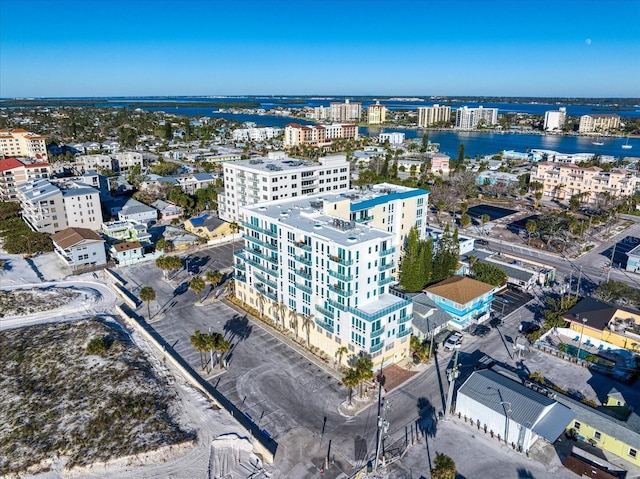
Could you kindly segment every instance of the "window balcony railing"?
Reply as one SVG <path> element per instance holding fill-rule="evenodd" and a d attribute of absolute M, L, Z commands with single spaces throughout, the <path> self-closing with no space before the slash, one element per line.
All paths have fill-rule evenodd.
<path fill-rule="evenodd" d="M 245 263 L 233 263 L 234 268 L 235 268 L 238 270 L 244 271 L 246 270 L 246 266 Z"/>
<path fill-rule="evenodd" d="M 377 282 L 378 286 L 383 286 L 385 285 L 396 281 L 394 277 L 390 276 L 380 280 Z"/>
<path fill-rule="evenodd" d="M 410 314 L 403 317 L 400 317 L 398 320 L 398 324 L 403 324 L 413 319 L 413 314 Z"/>
<path fill-rule="evenodd" d="M 381 327 L 381 328 L 375 331 L 372 331 L 370 335 L 371 338 L 375 338 L 378 337 L 384 333 L 385 329 L 385 327 Z"/>
<path fill-rule="evenodd" d="M 385 250 L 381 250 L 379 254 L 381 256 L 385 256 L 393 254 L 396 252 L 396 248 L 395 247 L 391 247 L 391 248 Z"/>
<path fill-rule="evenodd" d="M 327 271 L 331 277 L 332 276 L 340 280 L 347 282 L 349 282 L 353 280 L 353 276 L 348 276 L 337 272 L 332 270 Z"/>
<path fill-rule="evenodd" d="M 245 247 L 244 250 L 246 253 L 258 256 L 259 257 L 268 261 L 273 264 L 278 264 L 278 262 L 277 258 L 274 258 L 263 253 L 259 250 L 253 248 L 247 247 Z"/>
<path fill-rule="evenodd" d="M 400 338 L 408 335 L 412 333 L 412 328 L 408 328 L 404 330 L 398 332 L 397 337 Z"/>
<path fill-rule="evenodd" d="M 327 303 L 331 305 L 333 307 L 346 312 L 347 310 L 347 306 L 344 304 L 337 301 L 330 299 L 326 299 Z"/>
<path fill-rule="evenodd" d="M 371 347 L 369 351 L 371 354 L 375 353 L 379 351 L 383 348 L 384 344 L 385 343 L 381 342 Z"/>
<path fill-rule="evenodd" d="M 316 310 L 324 315 L 329 318 L 334 319 L 334 313 L 323 307 L 319 305 L 315 305 Z"/>
<path fill-rule="evenodd" d="M 262 241 L 256 238 L 246 234 L 241 235 L 244 239 L 249 241 L 267 248 L 273 251 L 277 251 L 278 249 L 277 245 L 274 245 L 270 243 Z"/>
<path fill-rule="evenodd" d="M 300 262 L 308 266 L 310 266 L 312 265 L 312 261 L 309 259 L 302 256 L 294 256 L 295 260 Z"/>
<path fill-rule="evenodd" d="M 277 294 L 269 291 L 264 286 L 260 285 L 256 285 L 256 288 L 259 292 L 273 301 L 277 302 L 278 301 Z"/>
<path fill-rule="evenodd" d="M 245 263 L 250 265 L 268 274 L 277 275 L 277 272 L 268 268 L 260 263 L 256 261 L 249 259 L 245 259 Z"/>
<path fill-rule="evenodd" d="M 277 232 L 276 232 L 262 228 L 256 225 L 253 225 L 247 222 L 243 221 L 240 221 L 241 225 L 246 228 L 250 230 L 252 230 L 265 234 L 270 237 L 277 238 Z"/>
<path fill-rule="evenodd" d="M 353 292 L 352 290 L 348 290 L 342 289 L 334 285 L 330 285 L 329 284 L 328 289 L 344 297 L 348 297 L 352 296 Z"/>
<path fill-rule="evenodd" d="M 353 264 L 353 260 L 347 260 L 343 258 L 336 256 L 332 255 L 328 255 L 328 258 L 332 261 L 337 263 L 343 266 L 352 266 Z"/>
<path fill-rule="evenodd" d="M 394 267 L 395 265 L 395 263 L 394 262 L 390 262 L 388 263 L 379 265 L 378 269 L 380 272 L 385 271 Z"/>
<path fill-rule="evenodd" d="M 322 320 L 321 318 L 315 317 L 314 320 L 317 325 L 326 330 L 332 333 L 334 333 L 334 325 L 328 321 Z"/>
<path fill-rule="evenodd" d="M 309 294 L 312 294 L 312 288 L 300 283 L 295 282 L 295 287 Z"/>
<path fill-rule="evenodd" d="M 310 280 L 312 279 L 312 275 L 303 269 L 301 269 L 297 271 L 296 274 L 301 276 L 305 278 L 306 279 Z"/>
<path fill-rule="evenodd" d="M 277 283 L 268 279 L 264 276 L 259 273 L 254 273 L 255 278 L 265 284 L 276 290 L 278 289 L 278 287 Z"/>
<path fill-rule="evenodd" d="M 235 272 L 233 276 L 234 276 L 235 280 L 245 283 L 247 282 L 246 279 L 246 275 L 239 273 Z"/>
<path fill-rule="evenodd" d="M 312 249 L 311 245 L 308 244 L 304 242 L 297 242 L 296 241 L 295 246 L 300 248 L 306 251 L 311 251 Z"/>
<path fill-rule="evenodd" d="M 239 250 L 234 252 L 234 256 L 244 261 L 245 259 L 245 257 L 242 250 Z"/>
<path fill-rule="evenodd" d="M 365 216 L 363 217 L 358 217 L 353 220 L 357 223 L 365 223 L 373 220 L 373 216 Z"/>

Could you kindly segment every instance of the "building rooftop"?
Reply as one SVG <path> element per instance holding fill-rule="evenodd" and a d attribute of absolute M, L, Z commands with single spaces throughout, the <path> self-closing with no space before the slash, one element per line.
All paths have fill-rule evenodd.
<path fill-rule="evenodd" d="M 226 165 L 232 165 L 252 171 L 258 171 L 269 174 L 277 174 L 277 172 L 286 172 L 305 171 L 311 168 L 320 168 L 329 166 L 324 163 L 331 163 L 338 162 L 347 164 L 346 156 L 342 155 L 333 155 L 320 158 L 318 162 L 287 157 L 282 153 L 275 152 L 266 157 L 259 157 L 246 160 L 231 161 L 226 163 Z"/>
<path fill-rule="evenodd" d="M 494 286 L 463 276 L 455 275 L 436 284 L 425 289 L 425 291 L 457 303 L 463 305 L 482 295 L 487 293 L 494 289 Z"/>
<path fill-rule="evenodd" d="M 141 243 L 137 241 L 132 241 L 134 242 L 125 242 L 116 244 L 111 247 L 117 252 L 122 252 L 136 249 L 143 248 L 142 247 Z"/>
<path fill-rule="evenodd" d="M 83 228 L 73 228 L 71 227 L 58 232 L 52 235 L 51 238 L 53 242 L 63 249 L 69 248 L 84 241 L 97 241 L 104 242 L 103 238 L 95 232 L 89 229 Z"/>
<path fill-rule="evenodd" d="M 609 323 L 617 317 L 623 312 L 629 313 L 636 316 L 640 316 L 640 311 L 611 304 L 601 301 L 591 297 L 586 297 L 579 302 L 572 308 L 563 315 L 564 320 L 581 323 L 584 318 L 588 319 L 584 326 L 597 330 L 603 330 L 608 327 Z"/>
<path fill-rule="evenodd" d="M 450 315 L 440 308 L 424 293 L 418 293 L 416 294 L 406 294 L 413 301 L 413 312 L 414 316 L 412 321 L 412 325 L 424 334 L 429 335 L 452 319 Z"/>
<path fill-rule="evenodd" d="M 386 183 L 371 185 L 351 190 L 338 196 L 343 198 L 347 198 L 351 200 L 350 211 L 360 211 L 391 201 L 401 199 L 405 199 L 430 194 L 427 190 L 412 188 Z"/>
<path fill-rule="evenodd" d="M 206 228 L 210 231 L 214 231 L 216 229 L 221 225 L 226 222 L 217 217 L 209 215 L 205 213 L 198 217 L 194 217 L 187 220 L 195 227 L 202 227 Z"/>

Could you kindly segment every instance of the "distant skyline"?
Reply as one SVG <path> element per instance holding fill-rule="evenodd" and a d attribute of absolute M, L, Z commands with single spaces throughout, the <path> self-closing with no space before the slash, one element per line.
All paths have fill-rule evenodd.
<path fill-rule="evenodd" d="M 640 0 L 435 0 L 431 1 L 289 0 L 182 0 L 0 0 L 0 97 L 45 97 L 211 95 L 296 95 L 465 96 L 592 97 L 640 97 Z"/>

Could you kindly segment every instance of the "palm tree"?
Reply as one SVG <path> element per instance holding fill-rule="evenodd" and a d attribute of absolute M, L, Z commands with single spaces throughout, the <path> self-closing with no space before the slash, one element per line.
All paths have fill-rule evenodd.
<path fill-rule="evenodd" d="M 220 355 L 220 366 L 223 367 L 224 363 L 223 358 L 226 353 L 231 349 L 230 343 L 222 335 L 216 336 L 216 342 L 215 347 L 217 351 Z"/>
<path fill-rule="evenodd" d="M 288 309 L 284 302 L 280 301 L 276 306 L 276 309 L 278 316 L 277 322 L 281 322 L 284 329 L 285 324 L 284 320 L 287 309 Z"/>
<path fill-rule="evenodd" d="M 310 347 L 310 333 L 311 327 L 313 323 L 314 315 L 310 314 L 311 315 L 304 315 L 302 319 L 303 321 L 302 325 L 306 332 L 307 338 L 307 345 L 309 349 Z"/>
<path fill-rule="evenodd" d="M 470 255 L 468 258 L 469 268 L 471 272 L 473 272 L 475 266 L 478 261 L 478 257 L 474 255 Z"/>
<path fill-rule="evenodd" d="M 360 357 L 356 363 L 355 368 L 357 372 L 360 385 L 359 392 L 359 397 L 362 398 L 363 394 L 363 382 L 373 379 L 373 364 L 371 359 L 367 357 Z"/>
<path fill-rule="evenodd" d="M 343 374 L 342 382 L 344 386 L 348 388 L 348 404 L 351 405 L 352 401 L 353 390 L 356 388 L 360 381 L 358 372 L 352 368 L 348 368 Z"/>
<path fill-rule="evenodd" d="M 525 225 L 525 227 L 528 233 L 528 244 L 530 247 L 530 241 L 532 234 L 536 232 L 537 228 L 537 222 L 534 220 L 528 220 Z"/>
<path fill-rule="evenodd" d="M 229 294 L 233 295 L 235 291 L 235 280 L 233 279 L 228 280 L 225 287 L 225 291 L 228 295 Z"/>
<path fill-rule="evenodd" d="M 209 350 L 208 343 L 206 337 L 207 335 L 202 333 L 197 329 L 194 334 L 190 337 L 190 341 L 194 348 L 200 353 L 201 365 L 201 369 L 204 369 L 204 360 L 203 353 Z"/>
<path fill-rule="evenodd" d="M 566 185 L 562 183 L 559 184 L 555 186 L 556 199 L 561 199 L 560 196 L 563 190 L 565 189 Z M 564 197 L 563 195 L 563 197 L 562 200 Z"/>
<path fill-rule="evenodd" d="M 539 207 L 540 200 L 542 199 L 543 195 L 544 194 L 540 191 L 536 191 L 534 194 L 535 201 L 534 206 L 535 209 L 538 209 Z"/>
<path fill-rule="evenodd" d="M 298 327 L 299 323 L 298 318 L 299 318 L 298 314 L 294 309 L 290 309 L 290 326 L 294 329 L 294 333 L 295 339 L 298 339 L 299 333 Z"/>
<path fill-rule="evenodd" d="M 450 457 L 440 453 L 437 453 L 434 462 L 434 467 L 431 471 L 431 475 L 432 479 L 455 479 L 456 475 L 456 466 L 454 461 Z"/>
<path fill-rule="evenodd" d="M 483 230 L 486 223 L 487 223 L 490 221 L 490 217 L 487 213 L 481 215 L 481 226 Z"/>
<path fill-rule="evenodd" d="M 217 271 L 208 270 L 206 274 L 205 281 L 210 283 L 211 285 L 211 291 L 213 291 L 218 284 L 222 281 L 223 277 L 222 273 L 216 270 Z"/>
<path fill-rule="evenodd" d="M 336 350 L 336 355 L 338 359 L 338 367 L 341 367 L 342 363 L 342 356 L 348 353 L 348 349 L 346 346 L 342 346 Z"/>
<path fill-rule="evenodd" d="M 143 286 L 140 291 L 140 300 L 147 302 L 148 314 L 148 322 L 151 318 L 150 311 L 150 301 L 156 300 L 156 295 L 155 291 L 152 287 L 148 286 Z"/>
<path fill-rule="evenodd" d="M 467 214 L 469 208 L 469 204 L 466 202 L 462 202 L 459 204 L 461 216 Z"/>
<path fill-rule="evenodd" d="M 229 228 L 233 236 L 234 235 L 239 231 L 239 227 L 238 223 L 234 221 L 229 224 Z M 232 246 L 233 256 L 235 253 L 235 240 L 233 237 L 232 242 Z"/>
<path fill-rule="evenodd" d="M 193 290 L 198 296 L 198 300 L 200 303 L 201 299 L 201 295 L 200 297 L 202 291 L 205 287 L 205 281 L 199 276 L 195 276 L 189 283 L 189 288 Z"/>
<path fill-rule="evenodd" d="M 259 308 L 259 312 L 261 320 L 264 316 L 264 308 L 266 300 L 265 296 L 261 293 L 259 291 L 257 297 L 257 301 Z"/>
<path fill-rule="evenodd" d="M 469 214 L 465 213 L 461 215 L 460 220 L 460 225 L 462 228 L 466 228 L 471 222 L 471 217 Z"/>

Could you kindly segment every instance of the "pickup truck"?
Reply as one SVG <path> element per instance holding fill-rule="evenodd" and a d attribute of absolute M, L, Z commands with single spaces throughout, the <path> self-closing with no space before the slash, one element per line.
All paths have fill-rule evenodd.
<path fill-rule="evenodd" d="M 458 345 L 462 343 L 463 338 L 462 334 L 458 332 L 454 332 L 446 341 L 444 344 L 444 348 L 449 351 L 454 349 Z"/>

